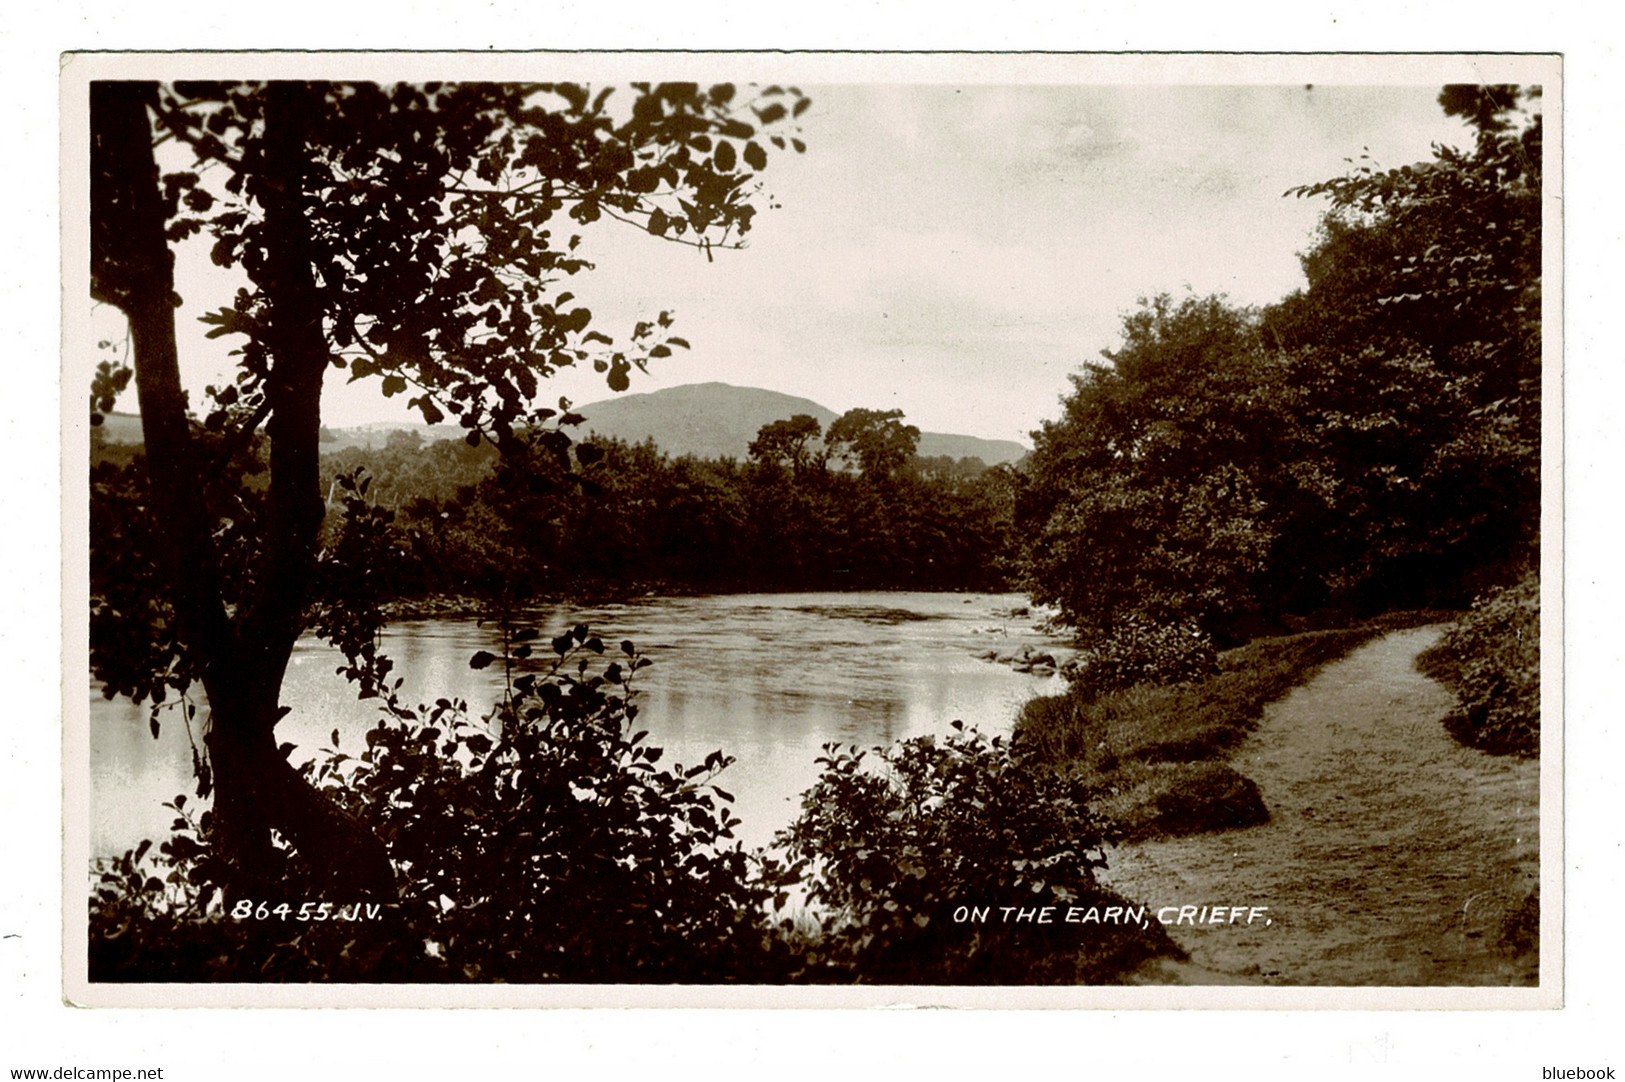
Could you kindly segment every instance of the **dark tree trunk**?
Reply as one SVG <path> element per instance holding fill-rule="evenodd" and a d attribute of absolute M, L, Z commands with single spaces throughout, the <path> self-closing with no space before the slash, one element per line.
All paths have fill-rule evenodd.
<path fill-rule="evenodd" d="M 381 843 L 373 834 L 310 786 L 279 752 L 273 730 L 279 712 L 275 692 L 242 694 L 223 689 L 210 692 L 212 721 L 207 743 L 215 784 L 219 840 L 240 881 L 233 886 L 240 894 L 264 895 L 284 878 L 282 863 L 269 841 L 272 828 L 289 841 L 308 866 L 315 885 L 328 900 L 391 895 L 394 891 L 393 871 Z M 215 705 L 217 694 L 225 705 Z"/>
<path fill-rule="evenodd" d="M 305 88 L 290 84 L 273 89 L 267 112 L 267 155 L 272 168 L 272 188 L 262 195 L 272 256 L 267 287 L 277 326 L 271 386 L 272 477 L 259 574 L 245 609 L 228 618 L 208 519 L 197 494 L 201 491 L 176 353 L 173 272 L 148 108 L 158 105 L 155 83 L 92 83 L 92 295 L 125 311 L 130 323 L 139 404 L 165 577 L 177 615 L 180 639 L 200 673 L 211 706 L 207 745 L 215 790 L 215 840 L 234 872 L 230 888 L 242 895 L 264 894 L 282 875 L 271 832 L 281 832 L 310 867 L 320 888 L 337 898 L 392 893 L 394 875 L 381 841 L 306 783 L 278 752 L 275 737 L 281 683 L 313 581 L 315 545 L 323 511 L 317 467 L 321 379 L 327 355 L 308 262 L 309 235 L 298 201 Z"/>
<path fill-rule="evenodd" d="M 183 638 L 190 643 L 227 643 L 229 635 L 209 525 L 200 501 L 186 398 L 179 376 L 174 321 L 172 256 L 164 235 L 165 217 L 147 107 L 156 103 L 156 86 L 147 83 L 99 82 L 91 83 L 92 191 L 92 294 L 95 299 L 117 306 L 126 314 L 130 328 L 146 458 L 154 496 L 155 527 Z"/>

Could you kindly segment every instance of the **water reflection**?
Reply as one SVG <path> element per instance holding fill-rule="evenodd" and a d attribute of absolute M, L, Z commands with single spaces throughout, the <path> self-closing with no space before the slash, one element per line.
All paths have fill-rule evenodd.
<path fill-rule="evenodd" d="M 735 795 L 740 835 L 750 845 L 764 844 L 796 815 L 799 794 L 817 778 L 816 760 L 825 742 L 875 745 L 946 729 L 957 718 L 992 732 L 1008 732 L 1020 704 L 1052 683 L 975 658 L 977 652 L 1054 644 L 1027 616 L 1009 615 L 1026 601 L 1017 595 L 878 593 L 850 594 L 733 595 L 661 599 L 548 612 L 538 622 L 545 634 L 585 622 L 609 644 L 631 638 L 656 664 L 637 673 L 639 723 L 666 752 L 665 761 L 692 765 L 719 747 L 738 760 L 719 781 Z M 158 740 L 149 736 L 145 708 L 92 695 L 91 722 L 92 853 L 115 854 L 144 837 L 162 836 L 172 817 L 160 803 L 192 788 L 190 742 L 178 710 L 167 711 Z M 390 627 L 383 638 L 408 702 L 461 697 L 478 713 L 502 692 L 501 667 L 472 671 L 468 656 L 501 642 L 495 628 L 466 620 L 409 621 Z M 306 639 L 294 650 L 282 700 L 292 710 L 278 728 L 278 739 L 296 744 L 295 761 L 310 756 L 337 728 L 342 744 L 355 747 L 379 715 L 334 674 L 339 657 L 321 643 Z"/>

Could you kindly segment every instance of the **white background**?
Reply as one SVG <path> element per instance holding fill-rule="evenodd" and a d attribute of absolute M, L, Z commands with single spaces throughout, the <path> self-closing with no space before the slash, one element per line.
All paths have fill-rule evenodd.
<path fill-rule="evenodd" d="M 1079 13 L 1077 4 L 1002 3 L 948 11 L 937 3 L 596 5 L 592 13 L 563 16 L 543 3 L 351 5 L 282 0 L 275 4 L 62 4 L 43 12 L 11 11 L 4 33 L 5 71 L 21 103 L 4 113 L 11 127 L 0 337 L 8 392 L 0 409 L 0 452 L 9 466 L 0 559 L 10 617 L 0 628 L 6 716 L 0 724 L 0 812 L 7 827 L 0 890 L 0 1072 L 23 1067 L 165 1067 L 165 1079 L 543 1077 L 582 1070 L 630 1075 L 819 1077 L 858 1069 L 935 1076 L 1190 1076 L 1540 1079 L 1542 1066 L 1625 1067 L 1613 1035 L 1621 926 L 1619 731 L 1611 708 L 1621 643 L 1611 617 L 1625 601 L 1607 564 L 1617 517 L 1620 341 L 1612 316 L 1619 284 L 1621 99 L 1614 34 L 1600 5 L 1364 3 L 1344 10 L 1321 3 L 1122 5 Z M 1269 51 L 1560 51 L 1565 53 L 1567 630 L 1566 1008 L 1552 1012 L 1239 1012 L 687 1011 L 513 1011 L 480 1015 L 425 1011 L 87 1011 L 62 1005 L 60 961 L 60 626 L 57 63 L 61 51 L 90 49 L 365 48 L 1026 48 Z"/>

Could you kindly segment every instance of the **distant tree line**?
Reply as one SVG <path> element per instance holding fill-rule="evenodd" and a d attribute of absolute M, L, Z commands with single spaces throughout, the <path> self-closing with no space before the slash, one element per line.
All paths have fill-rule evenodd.
<path fill-rule="evenodd" d="M 391 559 L 371 562 L 379 596 L 407 598 L 438 594 L 512 602 L 545 596 L 593 594 L 645 587 L 700 590 L 991 589 L 1003 587 L 1012 568 L 1007 556 L 1016 484 L 1010 467 L 987 467 L 979 460 L 917 457 L 918 428 L 904 423 L 902 412 L 855 409 L 831 423 L 827 432 L 810 416 L 800 415 L 763 425 L 745 460 L 670 457 L 650 441 L 639 444 L 593 438 L 573 441 L 540 431 L 524 450 L 503 455 L 487 444 L 442 441 L 425 445 L 412 432 L 396 432 L 381 450 L 350 448 L 324 456 L 324 475 L 331 499 L 343 497 L 343 478 L 366 484 L 365 504 L 390 517 Z M 333 515 L 329 527 L 335 538 L 350 526 L 351 515 Z"/>

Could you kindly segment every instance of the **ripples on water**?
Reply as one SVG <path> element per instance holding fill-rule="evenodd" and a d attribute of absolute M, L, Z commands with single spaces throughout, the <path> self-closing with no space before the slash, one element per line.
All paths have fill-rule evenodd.
<path fill-rule="evenodd" d="M 1058 679 L 1024 675 L 974 657 L 979 652 L 1055 645 L 1056 640 L 1039 630 L 1020 595 L 908 593 L 686 596 L 550 611 L 536 621 L 545 635 L 585 622 L 608 643 L 629 639 L 655 663 L 637 674 L 639 723 L 666 752 L 665 762 L 693 764 L 718 747 L 737 759 L 718 781 L 734 794 L 739 836 L 749 845 L 761 845 L 796 816 L 799 795 L 817 778 L 816 759 L 826 741 L 878 746 L 925 733 L 945 732 L 953 719 L 1007 734 L 1021 704 L 1033 695 L 1054 690 Z M 90 714 L 91 848 L 95 856 L 121 852 L 144 837 L 162 837 L 172 817 L 160 803 L 193 788 L 187 733 L 177 710 L 166 711 L 159 740 L 148 732 L 145 709 L 125 700 L 105 701 L 93 690 Z M 394 624 L 383 634 L 383 648 L 404 680 L 401 698 L 411 703 L 444 697 L 465 699 L 477 714 L 502 692 L 502 669 L 471 670 L 467 659 L 477 650 L 500 650 L 500 633 L 473 620 L 428 620 Z M 337 727 L 343 747 L 356 747 L 380 715 L 333 672 L 340 658 L 332 649 L 308 637 L 296 646 L 282 694 L 291 711 L 278 728 L 278 740 L 296 743 L 295 760 L 309 758 Z"/>

